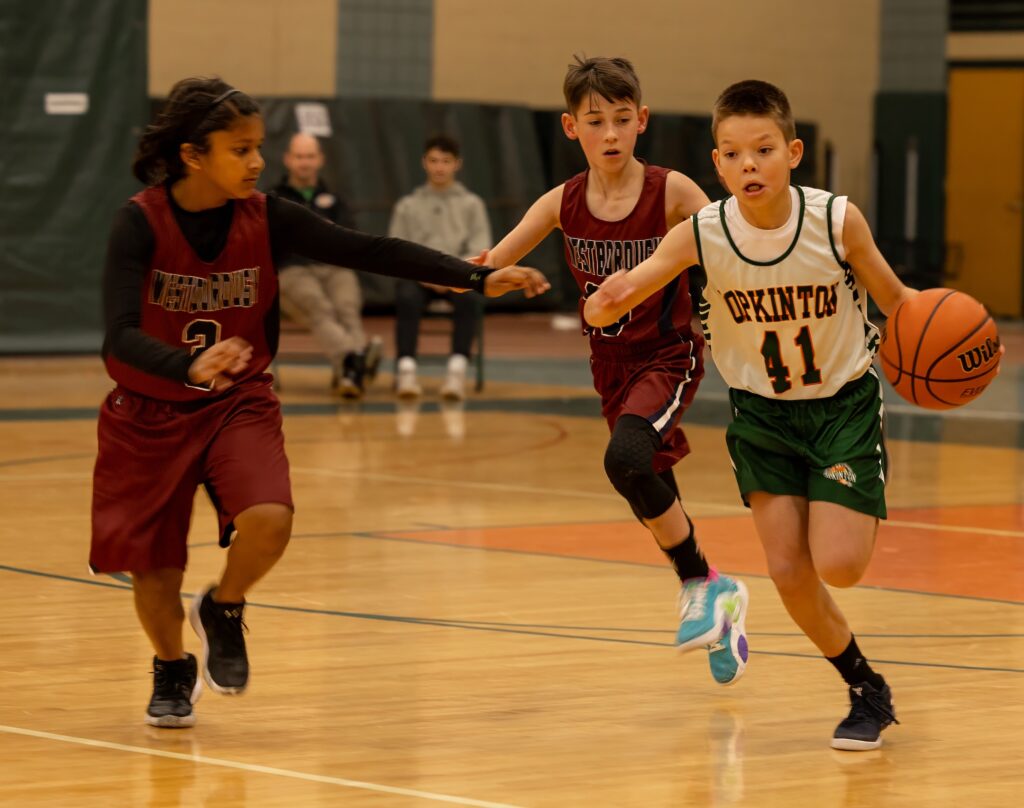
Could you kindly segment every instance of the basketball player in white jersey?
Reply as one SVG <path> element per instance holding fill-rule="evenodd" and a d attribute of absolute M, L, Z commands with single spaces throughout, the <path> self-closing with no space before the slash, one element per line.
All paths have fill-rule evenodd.
<path fill-rule="evenodd" d="M 832 747 L 852 751 L 879 748 L 881 731 L 896 720 L 889 685 L 866 661 L 842 613 L 824 585 L 849 588 L 861 578 L 870 560 L 879 518 L 886 518 L 884 487 L 887 460 L 883 441 L 881 386 L 871 364 L 880 336 L 867 317 L 867 292 L 887 316 L 916 292 L 902 285 L 877 249 L 863 214 L 848 200 L 820 190 L 790 186 L 790 175 L 804 154 L 784 92 L 764 81 L 744 81 L 728 87 L 716 101 L 712 124 L 716 147 L 711 157 L 732 197 L 701 209 L 689 222 L 670 231 L 652 256 L 630 271 L 612 275 L 586 303 L 585 318 L 594 327 L 611 323 L 691 265 L 701 264 L 708 278 L 699 309 L 713 360 L 729 386 L 733 418 L 726 436 L 741 495 L 751 509 L 773 581 L 790 615 L 849 685 L 851 711 L 835 730 Z"/>

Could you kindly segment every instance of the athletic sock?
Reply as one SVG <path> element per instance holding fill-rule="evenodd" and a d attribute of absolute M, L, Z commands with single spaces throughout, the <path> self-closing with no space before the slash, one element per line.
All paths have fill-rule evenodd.
<path fill-rule="evenodd" d="M 846 683 L 852 686 L 866 682 L 878 691 L 884 686 L 885 682 L 882 676 L 873 671 L 857 645 L 855 638 L 851 635 L 850 643 L 842 653 L 834 657 L 826 657 L 841 675 Z"/>
<path fill-rule="evenodd" d="M 689 535 L 679 544 L 670 548 L 661 548 L 669 559 L 681 582 L 685 582 L 690 579 L 707 577 L 709 573 L 709 566 L 696 541 L 693 523 L 685 513 L 689 529 Z"/>

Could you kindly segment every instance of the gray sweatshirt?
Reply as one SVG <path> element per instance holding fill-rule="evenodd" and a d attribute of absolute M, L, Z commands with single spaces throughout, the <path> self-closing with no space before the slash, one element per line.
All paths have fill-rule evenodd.
<path fill-rule="evenodd" d="M 460 182 L 456 182 L 442 191 L 435 190 L 428 184 L 423 185 L 398 201 L 393 211 L 389 227 L 389 236 L 406 239 L 461 258 L 471 257 L 492 246 L 490 226 L 485 206 L 481 198 L 469 191 Z"/>

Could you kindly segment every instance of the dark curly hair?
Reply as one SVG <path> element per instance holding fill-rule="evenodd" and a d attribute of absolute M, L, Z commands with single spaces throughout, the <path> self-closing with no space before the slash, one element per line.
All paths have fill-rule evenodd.
<path fill-rule="evenodd" d="M 156 185 L 168 180 L 173 182 L 187 174 L 180 156 L 181 144 L 190 143 L 201 153 L 209 150 L 209 133 L 230 128 L 238 117 L 259 114 L 259 107 L 248 95 L 235 89 L 219 78 L 192 77 L 180 80 L 173 86 L 166 102 L 154 121 L 148 125 L 141 136 L 132 166 L 133 175 L 146 185 Z"/>

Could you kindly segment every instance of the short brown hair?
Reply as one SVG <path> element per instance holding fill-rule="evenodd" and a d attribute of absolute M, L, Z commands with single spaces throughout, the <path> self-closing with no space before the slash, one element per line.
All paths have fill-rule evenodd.
<path fill-rule="evenodd" d="M 781 89 L 767 82 L 756 80 L 745 80 L 731 85 L 724 90 L 715 102 L 712 121 L 712 134 L 717 143 L 717 126 L 726 118 L 736 116 L 771 117 L 779 127 L 788 142 L 796 138 L 794 118 L 787 97 Z"/>
<path fill-rule="evenodd" d="M 621 57 L 610 58 L 604 57 L 585 58 L 574 54 L 574 63 L 569 65 L 563 85 L 563 91 L 569 114 L 574 114 L 583 101 L 596 95 L 600 96 L 611 102 L 622 100 L 632 101 L 639 107 L 641 98 L 640 83 L 634 68 L 630 61 Z"/>

